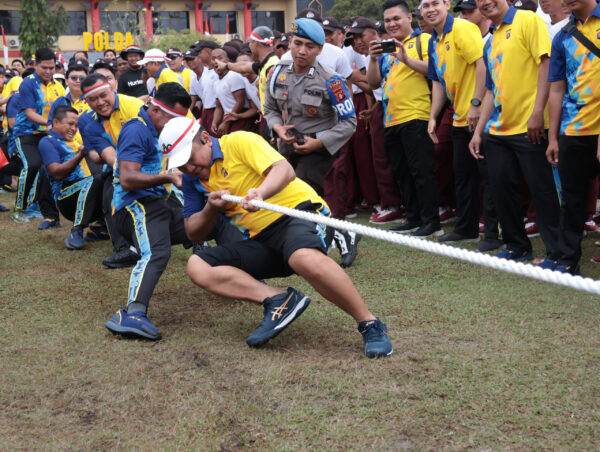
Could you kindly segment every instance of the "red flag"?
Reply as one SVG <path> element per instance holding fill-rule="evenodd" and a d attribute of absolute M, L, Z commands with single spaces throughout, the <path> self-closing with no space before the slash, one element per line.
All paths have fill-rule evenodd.
<path fill-rule="evenodd" d="M 226 33 L 228 36 L 230 32 L 228 16 L 228 12 L 225 17 L 226 25 Z"/>
<path fill-rule="evenodd" d="M 208 16 L 205 16 L 205 33 L 210 34 L 210 31 L 208 21 Z"/>
<path fill-rule="evenodd" d="M 212 36 L 213 33 L 213 20 L 211 16 L 210 23 L 210 32 Z"/>

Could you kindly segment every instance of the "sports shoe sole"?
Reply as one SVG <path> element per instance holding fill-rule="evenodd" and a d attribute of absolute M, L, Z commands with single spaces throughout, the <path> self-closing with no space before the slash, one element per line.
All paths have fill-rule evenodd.
<path fill-rule="evenodd" d="M 481 240 L 480 239 L 478 236 L 477 238 L 473 238 L 463 239 L 448 241 L 438 241 L 438 242 L 443 244 L 462 243 L 477 243 Z"/>
<path fill-rule="evenodd" d="M 251 344 L 247 342 L 248 345 L 253 348 L 257 348 L 263 345 L 268 341 L 272 339 L 282 332 L 285 328 L 301 315 L 308 306 L 312 300 L 308 296 L 304 296 L 298 303 L 295 307 L 293 311 L 287 316 L 285 320 L 278 325 L 273 329 L 273 334 L 263 339 L 262 341 Z"/>
<path fill-rule="evenodd" d="M 142 338 L 152 340 L 159 340 L 163 337 L 160 333 L 156 336 L 150 334 L 140 330 L 128 327 L 124 327 L 109 320 L 105 323 L 105 327 L 112 333 L 116 335 L 120 335 L 129 338 Z"/>
<path fill-rule="evenodd" d="M 410 234 L 418 229 L 419 229 L 419 227 L 415 227 L 415 228 L 400 231 L 396 230 L 389 229 L 389 232 L 391 232 L 399 234 Z"/>
<path fill-rule="evenodd" d="M 393 347 L 392 349 L 389 353 L 385 354 L 376 353 L 372 353 L 369 355 L 365 350 L 365 356 L 370 359 L 386 358 L 387 357 L 391 356 L 393 353 Z"/>
<path fill-rule="evenodd" d="M 67 241 L 66 239 L 64 242 L 67 249 L 72 250 L 81 250 L 85 247 L 83 246 L 78 247 L 70 245 Z"/>
<path fill-rule="evenodd" d="M 374 224 L 387 224 L 396 223 L 400 223 L 404 220 L 402 219 L 393 219 L 395 220 L 379 221 L 375 221 L 369 220 L 369 223 Z"/>
<path fill-rule="evenodd" d="M 441 229 L 439 230 L 427 235 L 419 235 L 419 236 L 411 234 L 411 237 L 425 239 L 423 238 L 435 237 L 439 237 L 444 235 L 444 233 L 443 229 Z"/>

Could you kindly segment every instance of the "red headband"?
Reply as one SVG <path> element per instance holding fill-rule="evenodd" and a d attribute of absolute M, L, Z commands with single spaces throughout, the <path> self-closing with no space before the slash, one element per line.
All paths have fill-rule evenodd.
<path fill-rule="evenodd" d="M 83 92 L 82 98 L 85 98 L 90 95 L 101 90 L 101 89 L 108 88 L 110 89 L 110 84 L 106 82 L 95 86 L 90 87 L 89 89 Z"/>
<path fill-rule="evenodd" d="M 177 117 L 185 117 L 186 115 L 181 114 L 169 107 L 160 102 L 154 98 L 150 98 L 150 103 L 158 107 L 162 110 L 171 115 Z"/>

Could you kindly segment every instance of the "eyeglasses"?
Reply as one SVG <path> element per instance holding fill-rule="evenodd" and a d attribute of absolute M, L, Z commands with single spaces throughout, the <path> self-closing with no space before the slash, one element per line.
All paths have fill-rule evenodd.
<path fill-rule="evenodd" d="M 84 76 L 79 76 L 71 75 L 73 76 L 69 76 L 69 78 L 70 80 L 75 82 L 77 81 L 81 81 L 86 77 Z"/>

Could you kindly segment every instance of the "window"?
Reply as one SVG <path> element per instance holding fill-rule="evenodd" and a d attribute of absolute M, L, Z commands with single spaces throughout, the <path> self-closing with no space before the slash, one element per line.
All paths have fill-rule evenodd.
<path fill-rule="evenodd" d="M 230 34 L 237 33 L 237 13 L 234 11 L 204 11 L 204 16 L 207 17 L 209 30 L 210 32 L 211 22 L 212 24 L 212 34 L 226 34 L 228 31 Z M 227 30 L 226 23 L 226 17 L 229 22 L 229 30 Z"/>
<path fill-rule="evenodd" d="M 67 11 L 68 25 L 65 35 L 80 35 L 87 30 L 86 11 Z"/>
<path fill-rule="evenodd" d="M 258 26 L 267 26 L 272 30 L 285 31 L 284 12 L 282 11 L 252 11 L 251 13 L 252 25 L 253 29 Z"/>
<path fill-rule="evenodd" d="M 184 29 L 189 29 L 189 13 L 184 11 L 168 12 L 159 11 L 161 12 L 153 12 L 153 33 L 167 33 L 168 30 L 173 30 L 178 32 Z"/>
<path fill-rule="evenodd" d="M 130 32 L 134 32 L 138 24 L 138 16 L 136 12 L 114 11 L 100 11 L 100 24 L 102 30 L 110 33 L 119 32 L 123 33 Z"/>
<path fill-rule="evenodd" d="M 20 16 L 20 12 L 15 10 L 0 10 L 0 23 L 4 28 L 5 34 L 10 35 L 18 35 L 20 30 L 20 22 L 21 18 Z"/>

